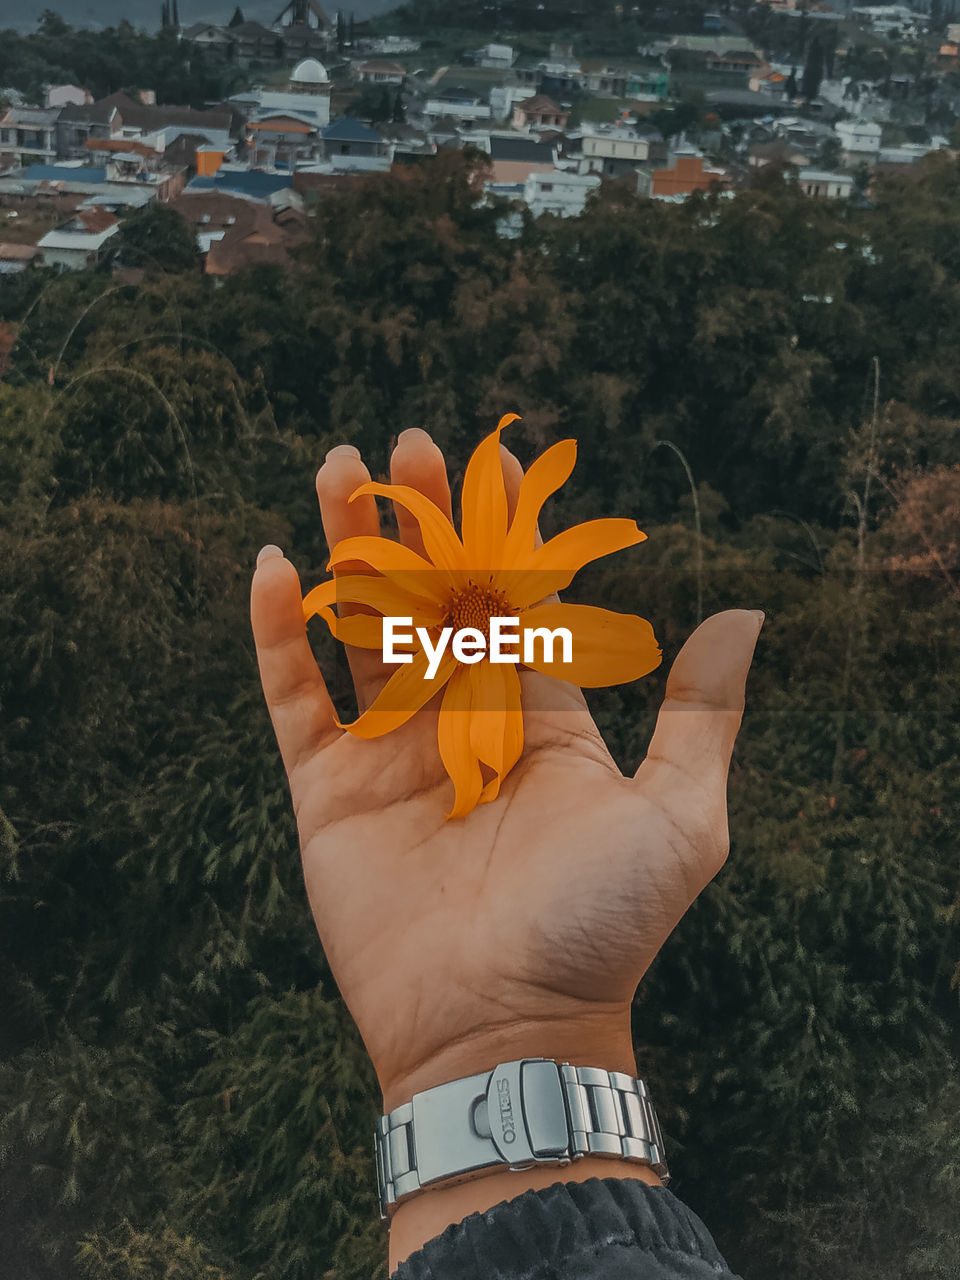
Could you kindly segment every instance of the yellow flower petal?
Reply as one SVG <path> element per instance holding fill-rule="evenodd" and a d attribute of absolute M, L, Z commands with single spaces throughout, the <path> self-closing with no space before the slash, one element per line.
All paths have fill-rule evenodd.
<path fill-rule="evenodd" d="M 495 770 L 496 776 L 484 786 L 477 803 L 487 803 L 497 798 L 503 780 L 514 766 L 521 755 L 524 741 L 520 680 L 516 665 L 484 662 L 471 668 L 473 694 L 470 729 L 471 747 L 481 762 Z"/>
<path fill-rule="evenodd" d="M 334 570 L 341 565 L 354 561 L 365 563 L 382 575 L 414 594 L 426 597 L 437 603 L 445 602 L 450 589 L 443 577 L 431 563 L 406 546 L 387 538 L 372 536 L 358 536 L 341 540 L 333 547 L 327 568 Z"/>
<path fill-rule="evenodd" d="M 341 584 L 348 579 L 331 579 L 311 590 L 303 599 L 302 604 L 305 622 L 315 615 L 321 616 L 326 622 L 333 636 L 343 643 L 360 648 L 382 651 L 383 642 L 382 631 L 382 618 L 364 614 L 352 614 L 345 617 L 338 617 L 330 606 L 341 599 Z M 376 578 L 362 578 L 364 583 L 376 583 Z"/>
<path fill-rule="evenodd" d="M 441 607 L 434 601 L 412 593 L 384 576 L 345 575 L 334 578 L 336 589 L 335 602 L 362 604 L 374 609 L 383 616 L 402 617 L 412 617 L 414 626 L 435 626 L 440 624 L 444 615 Z"/>
<path fill-rule="evenodd" d="M 413 654 L 413 662 L 403 665 L 392 675 L 369 708 L 353 724 L 338 724 L 356 737 L 367 739 L 379 737 L 401 726 L 426 704 L 446 683 L 459 666 L 454 658 L 446 657 L 442 661 L 433 680 L 425 679 L 428 661 L 422 650 Z M 379 624 L 380 619 L 369 619 Z"/>
<path fill-rule="evenodd" d="M 360 486 L 351 494 L 350 501 L 367 494 L 388 498 L 406 508 L 417 519 L 426 552 L 435 567 L 448 573 L 462 571 L 466 566 L 463 547 L 453 526 L 442 511 L 426 496 L 410 486 L 369 482 Z"/>
<path fill-rule="evenodd" d="M 485 438 L 472 454 L 463 481 L 461 503 L 461 533 L 467 568 L 471 571 L 500 568 L 507 531 L 507 501 L 499 449 L 501 431 L 520 416 L 516 413 L 502 416 L 496 429 Z"/>
<path fill-rule="evenodd" d="M 633 520 L 612 518 L 592 521 L 575 526 L 557 535 L 525 557 L 524 562 L 505 575 L 505 587 L 515 608 L 522 609 L 568 586 L 577 572 L 589 562 L 646 540 L 647 535 L 641 531 Z"/>
<path fill-rule="evenodd" d="M 438 745 L 444 768 L 454 784 L 455 793 L 453 807 L 446 815 L 447 819 L 465 816 L 476 806 L 483 788 L 482 777 L 479 762 L 470 742 L 472 690 L 470 667 L 458 666 L 446 687 L 439 715 L 438 734 Z"/>
<path fill-rule="evenodd" d="M 535 640 L 534 660 L 525 664 L 547 675 L 570 682 L 584 688 L 600 687 L 633 681 L 660 666 L 662 655 L 649 622 L 637 616 L 622 614 L 590 606 L 549 602 L 524 611 L 519 621 L 523 631 L 543 627 L 553 630 L 559 627 L 566 627 L 572 634 L 572 663 L 562 663 L 562 645 L 554 644 L 554 662 L 543 662 L 544 646 L 541 640 Z"/>
<path fill-rule="evenodd" d="M 516 510 L 506 538 L 504 558 L 505 566 L 534 551 L 537 525 L 542 507 L 546 500 L 564 484 L 572 472 L 577 456 L 576 440 L 563 440 L 554 445 L 532 463 L 521 481 Z"/>

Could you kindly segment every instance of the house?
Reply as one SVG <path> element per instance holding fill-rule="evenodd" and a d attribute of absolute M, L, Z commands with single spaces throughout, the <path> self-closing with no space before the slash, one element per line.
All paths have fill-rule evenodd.
<path fill-rule="evenodd" d="M 854 180 L 851 175 L 813 169 L 803 169 L 798 172 L 797 181 L 801 189 L 806 195 L 840 199 L 849 198 L 853 190 Z"/>
<path fill-rule="evenodd" d="M 758 172 L 773 166 L 803 166 L 807 164 L 809 157 L 795 148 L 785 138 L 771 141 L 753 143 L 748 146 L 747 161 L 749 168 Z"/>
<path fill-rule="evenodd" d="M 328 158 L 343 157 L 383 157 L 387 155 L 388 145 L 379 133 L 369 126 L 351 117 L 342 117 L 322 130 L 322 146 L 324 155 Z"/>
<path fill-rule="evenodd" d="M 79 209 L 68 222 L 43 236 L 38 244 L 44 266 L 52 266 L 67 270 L 76 270 L 95 266 L 102 260 L 106 244 L 119 230 L 119 222 L 115 215 L 107 210 L 97 208 L 93 209 Z"/>
<path fill-rule="evenodd" d="M 873 121 L 861 120 L 843 120 L 834 125 L 834 131 L 841 144 L 843 163 L 850 166 L 865 162 L 870 165 L 876 161 L 880 149 L 882 133 L 881 125 Z"/>
<path fill-rule="evenodd" d="M 601 185 L 601 178 L 593 174 L 577 174 L 555 169 L 547 172 L 533 171 L 529 173 L 524 184 L 523 198 L 535 218 L 547 213 L 562 217 L 576 216 L 583 212 L 589 194 Z"/>
<path fill-rule="evenodd" d="M 748 83 L 749 91 L 757 93 L 765 93 L 776 96 L 782 96 L 785 92 L 788 77 L 784 72 L 776 70 L 768 63 L 764 62 L 751 74 Z"/>
<path fill-rule="evenodd" d="M 21 273 L 32 265 L 41 252 L 38 246 L 0 242 L 0 277 L 16 275 Z"/>
<path fill-rule="evenodd" d="M 59 159 L 77 159 L 86 155 L 86 141 L 91 138 L 105 139 L 122 136 L 122 118 L 115 102 L 104 101 L 100 103 L 66 104 L 59 112 L 56 124 L 56 154 Z"/>
<path fill-rule="evenodd" d="M 739 75 L 752 75 L 765 64 L 762 57 L 751 49 L 740 49 L 707 56 L 705 63 L 705 69 L 709 72 Z"/>
<path fill-rule="evenodd" d="M 48 108 L 65 106 L 69 104 L 76 105 L 90 104 L 93 100 L 92 94 L 86 89 L 79 86 L 69 84 L 47 87 L 44 105 Z"/>
<path fill-rule="evenodd" d="M 282 61 L 287 52 L 284 40 L 277 33 L 254 21 L 246 21 L 228 29 L 233 43 L 232 59 L 238 66 L 253 69 L 275 65 Z"/>
<path fill-rule="evenodd" d="M 291 113 L 323 129 L 330 121 L 332 84 L 328 80 L 324 82 L 300 83 L 296 91 L 271 91 L 260 88 L 232 95 L 229 102 L 247 122 L 282 112 Z"/>
<path fill-rule="evenodd" d="M 321 146 L 321 126 L 316 122 L 294 114 L 264 114 L 248 124 L 247 143 L 250 168 L 296 168 L 301 165 L 315 163 L 320 156 Z"/>
<path fill-rule="evenodd" d="M 570 113 L 546 96 L 537 95 L 517 103 L 514 108 L 512 121 L 515 128 L 521 129 L 546 125 L 565 129 Z"/>
<path fill-rule="evenodd" d="M 56 124 L 61 108 L 9 107 L 0 119 L 0 156 L 8 163 L 21 167 L 24 163 L 50 161 L 56 159 Z"/>
<path fill-rule="evenodd" d="M 355 74 L 361 82 L 379 85 L 390 85 L 401 86 L 404 82 L 406 74 L 404 69 L 400 64 L 390 61 L 373 59 L 362 63 L 355 67 Z"/>
<path fill-rule="evenodd" d="M 490 87 L 489 98 L 491 118 L 498 120 L 504 120 L 512 116 L 513 110 L 518 103 L 536 96 L 536 90 L 530 86 L 508 85 L 495 85 Z"/>
<path fill-rule="evenodd" d="M 197 23 L 180 31 L 181 39 L 195 46 L 201 51 L 205 62 L 222 64 L 231 61 L 235 55 L 235 44 L 231 29 L 208 23 Z"/>
<path fill-rule="evenodd" d="M 87 139 L 121 138 L 145 140 L 145 135 L 173 129 L 204 133 L 211 142 L 217 136 L 238 132 L 240 116 L 229 103 L 211 109 L 195 110 L 188 106 L 164 105 L 132 99 L 121 91 L 91 104 L 66 106 L 61 110 L 57 123 L 58 156 L 65 159 L 80 158 L 87 154 Z"/>
<path fill-rule="evenodd" d="M 186 185 L 186 164 L 171 163 L 174 151 L 168 156 L 151 144 L 131 139 L 87 139 L 87 157 L 95 162 L 91 168 L 104 174 L 104 182 L 108 184 L 122 184 L 131 183 L 153 189 L 153 198 L 162 202 L 172 199 Z M 87 166 L 61 166 L 81 174 Z"/>
<path fill-rule="evenodd" d="M 300 197 L 294 195 L 290 204 L 285 200 L 281 207 L 275 207 L 268 202 L 257 202 L 235 195 L 219 192 L 198 191 L 185 193 L 171 206 L 193 227 L 201 253 L 205 254 L 204 271 L 211 275 L 228 275 L 246 266 L 268 264 L 283 266 L 292 266 L 290 251 L 310 239 Z"/>
<path fill-rule="evenodd" d="M 30 208 L 45 209 L 67 218 L 82 205 L 94 200 L 102 207 L 140 207 L 156 200 L 163 190 L 163 180 L 149 175 L 142 181 L 108 182 L 106 167 L 77 165 L 33 165 L 12 177 L 0 177 L 0 205 L 11 208 Z"/>
<path fill-rule="evenodd" d="M 529 64 L 514 65 L 510 74 L 513 83 L 534 87 L 538 93 L 563 96 L 579 92 L 583 89 L 585 77 L 580 63 L 573 55 L 572 46 L 552 43 L 548 57 Z"/>
<path fill-rule="evenodd" d="M 198 175 L 187 186 L 183 194 L 187 195 L 199 192 L 214 192 L 225 193 L 256 202 L 267 203 L 293 187 L 292 175 L 288 173 L 271 174 L 261 171 L 223 165 L 210 175 Z"/>
<path fill-rule="evenodd" d="M 632 172 L 640 163 L 653 165 L 667 162 L 667 146 L 661 134 L 654 128 L 594 125 L 584 126 L 582 139 L 583 155 L 579 165 L 581 173 L 597 173 L 612 177 Z"/>
<path fill-rule="evenodd" d="M 491 134 L 488 142 L 492 164 L 491 181 L 498 184 L 511 184 L 524 183 L 532 172 L 554 172 L 556 154 L 553 146 L 532 138 Z"/>
<path fill-rule="evenodd" d="M 714 69 L 733 72 L 735 68 L 736 56 L 741 54 L 747 61 L 744 66 L 750 71 L 763 60 L 757 57 L 757 51 L 750 46 L 742 35 L 705 34 L 701 35 L 677 35 L 672 38 L 665 55 L 670 67 L 678 69 L 707 69 L 709 63 L 717 64 Z M 730 63 L 722 61 L 729 56 L 733 59 Z M 749 59 L 756 59 L 755 63 L 749 64 Z"/>
<path fill-rule="evenodd" d="M 607 67 L 601 70 L 589 71 L 585 74 L 583 87 L 589 93 L 602 97 L 611 97 L 622 98 L 627 96 L 627 84 L 630 77 L 625 70 Z"/>
<path fill-rule="evenodd" d="M 516 58 L 516 53 L 512 46 L 494 43 L 489 43 L 476 52 L 476 64 L 482 67 L 496 68 L 505 70 L 511 68 Z"/>
<path fill-rule="evenodd" d="M 477 93 L 465 88 L 455 87 L 445 90 L 435 98 L 428 99 L 423 108 L 423 117 L 428 121 L 442 119 L 446 123 L 457 123 L 464 124 L 479 120 L 489 120 L 492 114 L 490 105 L 481 101 Z"/>
<path fill-rule="evenodd" d="M 652 198 L 680 200 L 698 190 L 708 190 L 715 184 L 726 185 L 730 178 L 725 169 L 707 166 L 702 155 L 677 155 L 673 166 L 659 169 L 643 168 L 638 170 L 638 193 Z"/>

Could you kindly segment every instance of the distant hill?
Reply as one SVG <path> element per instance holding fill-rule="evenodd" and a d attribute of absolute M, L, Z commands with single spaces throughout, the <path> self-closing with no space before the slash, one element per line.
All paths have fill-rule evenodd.
<path fill-rule="evenodd" d="M 0 5 L 0 29 L 11 26 L 22 31 L 32 30 L 44 8 L 50 7 L 72 25 L 96 29 L 114 25 L 126 17 L 135 27 L 153 30 L 159 28 L 161 0 L 29 0 L 25 6 L 16 6 L 17 12 L 5 12 L 8 6 Z M 186 26 L 198 21 L 227 22 L 234 11 L 236 0 L 179 0 L 180 21 Z M 360 19 L 383 13 L 398 6 L 398 0 L 345 0 L 340 5 L 333 3 L 327 6 L 330 16 L 334 17 L 338 7 Z M 241 1 L 241 8 L 248 19 L 269 23 L 281 8 L 284 0 L 254 0 L 247 4 Z"/>

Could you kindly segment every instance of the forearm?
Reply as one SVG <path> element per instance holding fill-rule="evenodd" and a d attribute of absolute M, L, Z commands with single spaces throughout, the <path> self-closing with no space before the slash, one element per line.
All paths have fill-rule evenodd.
<path fill-rule="evenodd" d="M 557 1182 L 583 1182 L 590 1178 L 634 1178 L 658 1187 L 662 1180 L 650 1169 L 627 1160 L 601 1156 L 585 1156 L 565 1166 L 543 1166 L 517 1171 L 503 1169 L 467 1180 L 455 1186 L 424 1190 L 400 1204 L 392 1215 L 389 1238 L 389 1266 L 391 1275 L 400 1263 L 454 1223 L 532 1190 L 544 1189 Z M 455 1079 L 492 1069 L 499 1062 L 524 1057 L 542 1057 L 636 1075 L 636 1064 L 629 1036 L 629 1012 L 618 1023 L 595 1028 L 585 1038 L 583 1025 L 574 1029 L 546 1028 L 514 1030 L 498 1038 L 496 1044 L 483 1046 L 456 1046 L 424 1065 L 404 1081 L 394 1082 L 384 1089 L 384 1113 L 410 1100 L 414 1093 Z"/>

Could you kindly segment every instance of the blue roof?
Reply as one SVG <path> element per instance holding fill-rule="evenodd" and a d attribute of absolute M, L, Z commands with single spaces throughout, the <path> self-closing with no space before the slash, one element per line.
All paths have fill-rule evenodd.
<path fill-rule="evenodd" d="M 215 175 L 207 177 L 195 177 L 188 185 L 188 189 L 196 191 L 201 190 L 235 192 L 257 199 L 266 199 L 274 192 L 292 187 L 292 176 L 288 174 L 272 174 L 254 170 L 246 171 L 225 171 L 221 169 Z"/>
<path fill-rule="evenodd" d="M 382 138 L 374 129 L 351 117 L 342 117 L 323 129 L 322 134 L 324 138 L 330 138 L 343 141 L 381 142 Z"/>
<path fill-rule="evenodd" d="M 23 176 L 29 180 L 70 181 L 90 183 L 102 183 L 106 181 L 106 167 L 33 164 L 26 169 Z"/>

